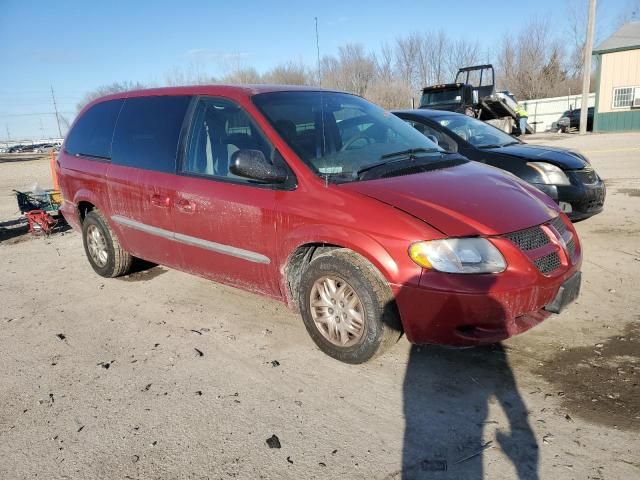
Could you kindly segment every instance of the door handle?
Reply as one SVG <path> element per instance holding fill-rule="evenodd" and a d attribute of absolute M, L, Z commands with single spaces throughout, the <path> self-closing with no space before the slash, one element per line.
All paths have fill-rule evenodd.
<path fill-rule="evenodd" d="M 196 209 L 196 205 L 195 202 L 185 199 L 178 199 L 176 203 L 176 208 L 180 211 L 184 213 L 194 213 Z"/>
<path fill-rule="evenodd" d="M 171 200 L 169 196 L 163 195 L 155 194 L 151 196 L 151 204 L 160 207 L 167 208 L 170 206 Z"/>

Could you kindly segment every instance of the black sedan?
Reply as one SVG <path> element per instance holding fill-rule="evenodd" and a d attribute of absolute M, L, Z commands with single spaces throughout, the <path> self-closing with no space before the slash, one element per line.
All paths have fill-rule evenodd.
<path fill-rule="evenodd" d="M 573 221 L 583 220 L 602 211 L 606 193 L 605 184 L 582 154 L 562 148 L 533 145 L 529 145 L 507 134 L 494 126 L 462 114 L 424 109 L 392 112 L 409 123 L 422 133 L 436 142 L 440 147 L 449 152 L 457 152 L 472 160 L 478 161 L 510 172 L 548 194 Z"/>

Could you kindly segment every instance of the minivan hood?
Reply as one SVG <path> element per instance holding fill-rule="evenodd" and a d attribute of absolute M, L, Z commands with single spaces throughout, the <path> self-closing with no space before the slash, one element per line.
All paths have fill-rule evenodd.
<path fill-rule="evenodd" d="M 458 166 L 409 175 L 341 184 L 340 187 L 371 197 L 401 210 L 425 222 L 448 236 L 484 236 L 508 233 L 544 223 L 557 215 L 557 206 L 549 197 L 503 170 L 472 162 L 468 162 Z"/>
<path fill-rule="evenodd" d="M 565 170 L 573 170 L 585 168 L 588 164 L 583 157 L 576 153 L 566 149 L 554 147 L 532 145 L 526 144 L 516 144 L 490 150 L 498 153 L 520 158 L 527 160 L 551 163 Z"/>

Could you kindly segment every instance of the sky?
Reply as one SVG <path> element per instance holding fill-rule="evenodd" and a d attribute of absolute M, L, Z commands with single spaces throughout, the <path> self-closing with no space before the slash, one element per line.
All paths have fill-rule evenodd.
<path fill-rule="evenodd" d="M 506 32 L 516 33 L 529 18 L 546 18 L 559 31 L 567 31 L 566 20 L 570 4 L 580 4 L 581 0 L 538 0 L 530 2 L 487 0 L 445 2 L 432 0 L 325 0 L 314 2 L 281 0 L 131 1 L 0 0 L 0 140 L 58 136 L 51 93 L 53 87 L 59 111 L 70 121 L 75 117 L 77 103 L 87 91 L 118 81 L 137 81 L 147 84 L 162 84 L 172 71 L 196 69 L 213 76 L 222 76 L 236 65 L 251 66 L 262 72 L 282 62 L 299 60 L 309 65 L 316 65 L 316 51 L 314 17 L 318 17 L 320 55 L 336 54 L 339 46 L 348 43 L 360 43 L 368 50 L 377 50 L 383 42 L 393 43 L 396 38 L 415 32 L 444 30 L 450 37 L 477 40 L 487 49 L 499 42 Z M 608 7 L 599 9 L 608 13 L 623 9 L 629 0 L 597 0 Z"/>

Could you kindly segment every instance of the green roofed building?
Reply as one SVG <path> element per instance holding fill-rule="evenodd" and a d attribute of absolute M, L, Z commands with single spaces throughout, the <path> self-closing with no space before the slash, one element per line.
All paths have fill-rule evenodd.
<path fill-rule="evenodd" d="M 592 51 L 595 56 L 597 69 L 596 99 L 594 123 L 594 131 L 600 132 L 623 131 L 640 131 L 640 21 L 633 21 L 624 25 Z"/>

